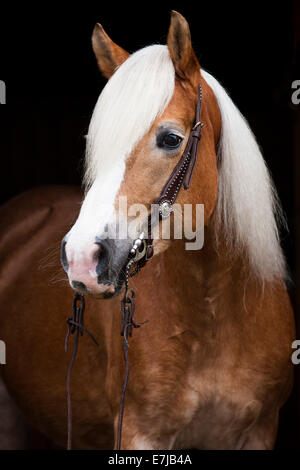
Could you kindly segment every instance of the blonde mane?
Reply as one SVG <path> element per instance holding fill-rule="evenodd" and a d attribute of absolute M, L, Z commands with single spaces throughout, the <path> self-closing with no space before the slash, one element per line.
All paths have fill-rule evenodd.
<path fill-rule="evenodd" d="M 212 75 L 201 69 L 201 74 L 213 91 L 217 100 L 221 115 L 222 124 L 220 140 L 218 148 L 219 175 L 218 198 L 216 210 L 216 235 L 217 241 L 221 230 L 232 250 L 238 250 L 247 256 L 254 274 L 262 280 L 269 280 L 286 277 L 286 269 L 285 260 L 280 246 L 278 228 L 277 223 L 285 223 L 278 197 L 257 142 L 247 122 L 219 82 Z"/>

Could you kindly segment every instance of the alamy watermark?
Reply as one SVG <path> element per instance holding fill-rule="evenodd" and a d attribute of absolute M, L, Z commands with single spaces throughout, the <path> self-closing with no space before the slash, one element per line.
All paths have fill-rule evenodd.
<path fill-rule="evenodd" d="M 300 103 L 300 80 L 294 80 L 292 83 L 292 89 L 296 90 L 292 93 L 291 100 L 294 105 L 299 105 Z"/>
<path fill-rule="evenodd" d="M 292 344 L 292 349 L 296 349 L 295 350 L 292 355 L 291 359 L 293 364 L 295 365 L 299 365 L 300 363 L 300 340 L 294 340 Z"/>
<path fill-rule="evenodd" d="M 6 365 L 6 345 L 4 341 L 2 340 L 0 340 L 0 364 L 4 365 L 5 363 Z"/>
<path fill-rule="evenodd" d="M 4 81 L 0 80 L 0 104 L 6 104 L 6 86 Z"/>
<path fill-rule="evenodd" d="M 106 226 L 101 234 L 101 239 L 116 239 L 120 240 L 129 238 L 133 240 L 137 238 L 142 234 L 142 238 L 148 238 L 149 231 L 151 234 L 151 239 L 155 240 L 185 239 L 189 241 L 185 243 L 186 250 L 199 250 L 203 247 L 204 241 L 204 204 L 186 204 L 182 205 L 178 203 L 172 204 L 166 201 L 161 204 L 152 204 L 150 209 L 151 217 L 151 226 L 149 223 L 149 209 L 143 204 L 137 204 L 127 205 L 127 197 L 123 196 L 119 198 L 119 207 L 113 215 L 110 222 Z M 105 210 L 105 205 L 102 205 L 100 209 Z"/>

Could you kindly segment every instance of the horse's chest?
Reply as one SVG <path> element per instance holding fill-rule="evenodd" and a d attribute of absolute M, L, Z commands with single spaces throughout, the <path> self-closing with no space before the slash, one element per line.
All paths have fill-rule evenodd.
<path fill-rule="evenodd" d="M 142 405 L 138 414 L 134 414 L 137 421 L 143 427 L 143 422 L 148 422 L 154 440 L 163 433 L 167 425 L 173 438 L 162 444 L 176 448 L 195 448 L 214 449 L 239 448 L 243 443 L 245 434 L 256 420 L 261 410 L 261 404 L 256 398 L 256 385 L 250 379 L 245 381 L 240 379 L 238 370 L 232 371 L 226 359 L 219 361 L 213 358 L 213 353 L 206 356 L 199 352 L 199 348 L 193 347 L 193 342 L 188 346 L 189 354 L 185 355 L 178 341 L 172 355 L 165 348 L 163 361 L 156 357 L 149 367 L 139 371 L 139 379 L 144 385 L 140 396 Z M 139 416 L 143 408 L 143 417 Z M 134 379 L 130 383 L 134 387 Z"/>
<path fill-rule="evenodd" d="M 240 448 L 244 441 L 246 434 L 251 426 L 256 421 L 261 409 L 261 403 L 253 398 L 248 392 L 238 389 L 234 390 L 224 389 L 217 387 L 210 382 L 206 382 L 204 377 L 203 383 L 197 386 L 197 380 L 195 384 L 198 390 L 192 389 L 187 390 L 183 395 L 183 401 L 186 407 L 186 414 L 190 419 L 178 432 L 175 443 L 175 448 L 225 449 Z"/>

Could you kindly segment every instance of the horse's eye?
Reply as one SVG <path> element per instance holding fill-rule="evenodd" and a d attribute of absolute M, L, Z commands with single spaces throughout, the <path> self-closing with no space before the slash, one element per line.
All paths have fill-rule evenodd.
<path fill-rule="evenodd" d="M 179 136 L 173 133 L 166 133 L 168 134 L 163 134 L 158 137 L 157 142 L 158 147 L 163 148 L 172 149 L 174 149 L 178 148 L 183 139 Z"/>

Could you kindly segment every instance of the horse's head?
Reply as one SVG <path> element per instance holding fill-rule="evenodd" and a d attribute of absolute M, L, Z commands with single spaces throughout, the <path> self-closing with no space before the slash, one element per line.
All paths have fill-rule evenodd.
<path fill-rule="evenodd" d="M 79 292 L 88 292 L 100 297 L 109 297 L 118 291 L 122 283 L 120 274 L 126 262 L 132 243 L 141 230 L 140 222 L 148 216 L 140 208 L 145 207 L 149 212 L 151 203 L 157 198 L 184 150 L 194 121 L 199 85 L 201 83 L 203 92 L 202 109 L 203 132 L 198 151 L 198 159 L 190 189 L 180 191 L 176 202 L 182 205 L 200 203 L 204 205 L 204 224 L 208 222 L 216 201 L 218 179 L 216 149 L 220 131 L 220 114 L 214 94 L 201 76 L 200 67 L 192 47 L 188 23 L 180 14 L 173 11 L 168 35 L 167 46 L 153 45 L 130 55 L 111 40 L 98 23 L 94 29 L 92 41 L 98 64 L 102 72 L 109 80 L 102 92 L 96 105 L 90 125 L 87 140 L 86 170 L 85 181 L 87 189 L 78 219 L 62 242 L 62 261 L 72 287 Z M 169 240 L 155 239 L 154 250 L 156 254 L 168 248 L 175 241 L 172 235 Z"/>

